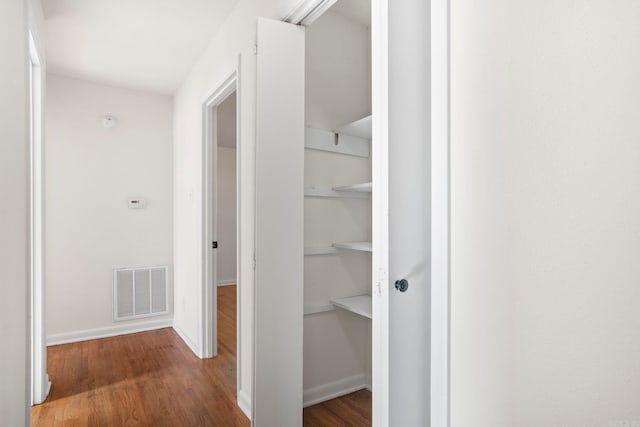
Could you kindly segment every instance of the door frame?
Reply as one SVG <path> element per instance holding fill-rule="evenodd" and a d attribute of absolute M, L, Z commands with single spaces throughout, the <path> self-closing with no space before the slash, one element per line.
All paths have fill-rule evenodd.
<path fill-rule="evenodd" d="M 203 143 L 202 148 L 203 152 L 202 215 L 202 263 L 203 267 L 202 276 L 202 348 L 200 357 L 204 359 L 214 357 L 218 355 L 217 342 L 218 337 L 217 328 L 217 285 L 216 281 L 217 259 L 216 251 L 212 247 L 212 242 L 216 239 L 217 231 L 217 157 L 217 107 L 235 91 L 239 93 L 239 65 L 232 73 L 205 101 L 202 106 Z M 237 199 L 236 204 L 236 228 L 237 250 L 236 258 L 238 261 L 241 247 L 240 234 L 241 230 L 240 213 L 240 192 L 239 179 L 237 179 L 236 186 Z M 236 350 L 237 380 L 236 388 L 240 387 L 241 370 L 240 309 L 237 309 L 237 346 Z M 236 152 L 239 152 L 241 142 L 239 137 L 240 123 L 240 97 L 236 96 Z M 236 266 L 237 290 L 236 303 L 239 308 L 241 282 L 239 265 L 237 261 Z M 239 156 L 236 154 L 236 179 L 239 175 Z"/>
<path fill-rule="evenodd" d="M 389 267 L 389 196 L 388 192 L 389 180 L 389 0 L 372 0 L 371 16 L 372 104 L 372 181 L 373 185 L 372 196 L 372 368 L 372 427 L 388 427 L 390 419 L 390 371 L 389 326 L 390 322 Z"/>

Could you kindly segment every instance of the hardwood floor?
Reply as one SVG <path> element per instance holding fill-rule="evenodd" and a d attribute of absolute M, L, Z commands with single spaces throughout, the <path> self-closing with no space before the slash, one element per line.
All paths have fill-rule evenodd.
<path fill-rule="evenodd" d="M 218 287 L 219 357 L 203 361 L 195 356 L 171 328 L 63 345 L 49 347 L 47 352 L 49 374 L 53 384 L 50 395 L 46 402 L 32 408 L 32 425 L 37 427 L 62 426 L 249 426 L 250 422 L 236 405 L 236 286 Z M 361 391 L 304 409 L 304 425 L 309 427 L 322 426 L 371 426 L 371 397 L 369 392 Z"/>
<path fill-rule="evenodd" d="M 304 427 L 350 426 L 357 427 L 367 427 L 372 425 L 371 391 L 361 390 L 356 392 L 312 406 L 308 407 L 304 409 Z"/>
<path fill-rule="evenodd" d="M 49 399 L 32 409 L 32 426 L 250 426 L 249 421 L 236 404 L 236 359 L 235 286 L 218 287 L 219 357 L 205 360 L 197 358 L 171 328 L 64 345 L 49 347 L 47 352 L 49 372 L 53 385 Z"/>

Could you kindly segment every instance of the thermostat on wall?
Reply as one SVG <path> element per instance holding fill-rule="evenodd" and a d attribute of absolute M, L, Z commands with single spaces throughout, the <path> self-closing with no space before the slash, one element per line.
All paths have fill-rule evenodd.
<path fill-rule="evenodd" d="M 142 198 L 132 198 L 128 199 L 128 207 L 131 209 L 144 209 L 146 206 L 146 199 Z"/>

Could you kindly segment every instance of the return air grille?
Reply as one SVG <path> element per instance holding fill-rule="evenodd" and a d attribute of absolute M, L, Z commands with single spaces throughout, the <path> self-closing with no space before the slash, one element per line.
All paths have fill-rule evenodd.
<path fill-rule="evenodd" d="M 114 300 L 113 311 L 114 321 L 125 320 L 142 317 L 147 317 L 165 314 L 169 312 L 168 303 L 168 266 L 152 267 L 114 269 L 114 281 L 113 296 Z"/>

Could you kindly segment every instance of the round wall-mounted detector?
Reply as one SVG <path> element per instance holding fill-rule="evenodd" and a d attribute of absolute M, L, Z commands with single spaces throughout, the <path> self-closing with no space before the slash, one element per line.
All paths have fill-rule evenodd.
<path fill-rule="evenodd" d="M 103 127 L 108 128 L 112 128 L 116 126 L 116 119 L 112 116 L 106 116 L 102 121 L 102 123 Z"/>

